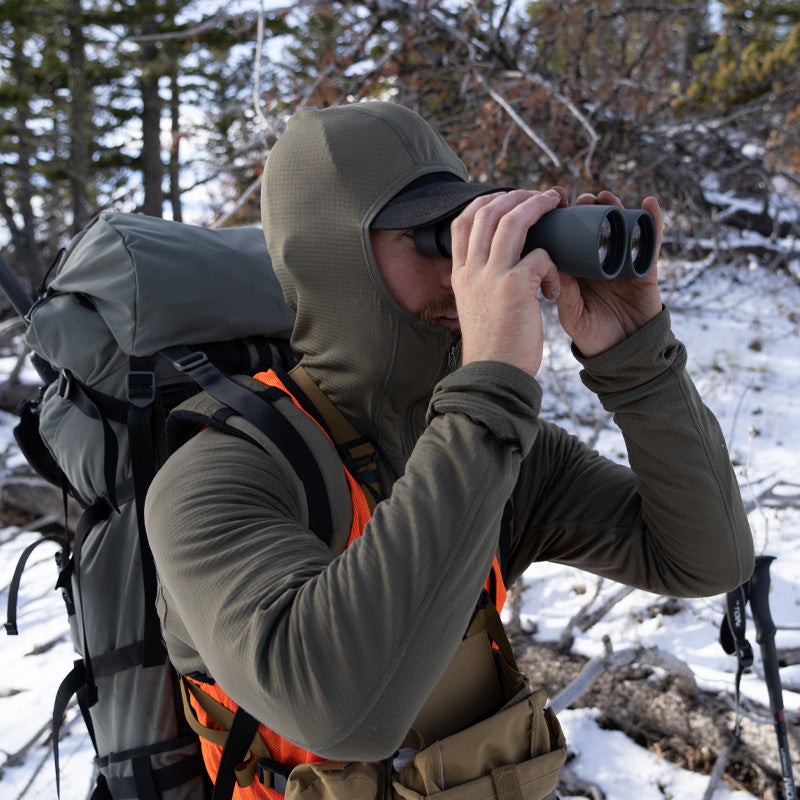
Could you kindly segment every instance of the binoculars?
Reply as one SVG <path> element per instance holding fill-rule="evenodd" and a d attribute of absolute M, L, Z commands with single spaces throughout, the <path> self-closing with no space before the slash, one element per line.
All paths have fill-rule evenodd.
<path fill-rule="evenodd" d="M 613 279 L 617 277 L 640 278 L 647 274 L 654 262 L 656 246 L 656 229 L 652 214 L 643 210 L 623 210 L 613 206 L 591 205 L 579 205 L 550 211 L 528 230 L 520 258 L 537 248 L 546 250 L 559 271 L 581 278 Z M 415 246 L 422 255 L 433 257 L 452 257 L 452 245 L 450 227 L 453 216 L 413 230 Z"/>

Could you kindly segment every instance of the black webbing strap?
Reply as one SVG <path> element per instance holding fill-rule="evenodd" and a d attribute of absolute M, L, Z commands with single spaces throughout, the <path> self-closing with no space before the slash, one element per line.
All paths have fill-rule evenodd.
<path fill-rule="evenodd" d="M 141 564 L 144 601 L 144 627 L 143 632 L 144 650 L 142 663 L 144 667 L 164 665 L 166 658 L 166 652 L 161 639 L 160 624 L 156 609 L 157 581 L 155 565 L 146 534 L 144 520 L 144 507 L 146 494 L 156 470 L 156 456 L 154 448 L 152 424 L 156 398 L 156 376 L 152 369 L 154 359 L 131 356 L 126 385 L 127 410 L 126 421 L 128 433 Z"/>
<path fill-rule="evenodd" d="M 92 505 L 87 508 L 81 516 L 76 526 L 73 548 L 71 575 L 77 584 L 77 598 L 80 605 L 80 619 L 85 619 L 83 604 L 83 593 L 81 589 L 81 566 L 84 543 L 90 531 L 100 522 L 108 518 L 112 510 L 107 500 L 99 497 Z M 83 648 L 84 660 L 82 666 L 86 691 L 86 703 L 89 708 L 97 702 L 97 689 L 94 679 L 91 650 L 88 645 L 86 626 L 80 625 L 83 632 Z"/>
<path fill-rule="evenodd" d="M 94 729 L 86 700 L 86 672 L 83 660 L 74 661 L 73 669 L 64 678 L 57 691 L 53 707 L 52 726 L 52 741 L 57 795 L 60 799 L 59 739 L 61 723 L 71 698 L 75 696 L 96 753 L 97 749 Z"/>
<path fill-rule="evenodd" d="M 213 791 L 212 800 L 230 800 L 233 793 L 236 773 L 235 769 L 245 758 L 250 748 L 251 743 L 258 730 L 259 724 L 257 720 L 239 707 L 236 712 L 226 738 Z"/>
<path fill-rule="evenodd" d="M 139 800 L 161 800 L 165 792 L 195 780 L 204 781 L 206 775 L 201 755 L 196 748 L 189 754 L 181 754 L 177 752 L 191 745 L 196 745 L 196 738 L 192 735 L 160 741 L 95 758 L 95 764 L 101 770 L 107 770 L 112 765 L 130 763 L 130 775 L 112 775 L 103 780 L 109 790 L 109 796 L 132 798 Z M 151 759 L 154 755 L 175 753 L 163 766 L 153 768 Z"/>
<path fill-rule="evenodd" d="M 98 774 L 95 786 L 88 800 L 115 800 L 108 786 L 105 776 L 101 774 Z"/>
<path fill-rule="evenodd" d="M 336 442 L 336 436 L 328 421 L 323 415 L 318 407 L 311 399 L 306 391 L 295 379 L 292 374 L 284 370 L 273 367 L 273 371 L 299 404 L 317 423 L 326 433 L 333 442 Z"/>
<path fill-rule="evenodd" d="M 108 677 L 128 669 L 143 665 L 144 651 L 144 642 L 140 640 L 113 650 L 91 656 L 92 674 L 94 678 Z"/>
<path fill-rule="evenodd" d="M 740 696 L 740 684 L 743 671 L 753 665 L 753 650 L 746 637 L 746 607 L 748 598 L 743 584 L 726 594 L 726 610 L 720 631 L 720 643 L 727 654 L 735 654 L 737 659 L 737 671 L 735 681 L 735 698 L 736 710 L 733 736 L 738 739 L 740 731 L 740 716 L 739 712 Z"/>
<path fill-rule="evenodd" d="M 292 466 L 304 488 L 309 516 L 309 526 L 322 541 L 330 545 L 332 538 L 332 520 L 326 485 L 320 469 L 309 447 L 295 428 L 273 404 L 274 400 L 286 395 L 281 392 L 254 392 L 224 373 L 208 360 L 204 353 L 193 351 L 186 347 L 176 346 L 160 351 L 177 369 L 187 374 L 200 386 L 213 397 L 231 408 L 265 433 Z"/>
<path fill-rule="evenodd" d="M 104 441 L 104 472 L 105 496 L 113 507 L 118 510 L 116 495 L 116 474 L 118 455 L 118 444 L 117 439 L 109 423 L 109 419 L 125 423 L 127 419 L 127 404 L 115 398 L 93 390 L 83 385 L 67 370 L 62 370 L 58 386 L 58 395 L 69 400 L 86 415 L 99 421 L 102 426 Z"/>
<path fill-rule="evenodd" d="M 131 761 L 132 768 L 137 800 L 161 800 L 160 795 L 156 787 L 150 767 L 150 760 L 148 756 L 141 756 Z"/>
<path fill-rule="evenodd" d="M 285 794 L 287 781 L 292 768 L 287 765 L 270 758 L 260 757 L 256 763 L 256 775 L 258 779 L 264 786 L 268 786 L 277 792 Z"/>
<path fill-rule="evenodd" d="M 60 548 L 59 553 L 68 552 L 68 545 L 62 537 L 54 536 L 45 536 L 35 541 L 24 549 L 19 558 L 9 586 L 7 609 L 7 619 L 5 625 L 7 635 L 18 635 L 17 618 L 18 593 L 22 575 L 28 560 L 37 547 L 46 542 L 52 542 L 58 544 Z"/>
<path fill-rule="evenodd" d="M 133 774 L 129 777 L 110 777 L 106 783 L 110 788 L 109 798 L 127 797 L 143 800 L 153 797 L 160 800 L 166 792 L 195 780 L 204 781 L 205 768 L 200 753 L 196 752 L 177 761 L 155 769 L 151 768 L 149 755 L 141 755 L 131 759 Z M 151 795 L 146 792 L 157 792 Z"/>
<path fill-rule="evenodd" d="M 20 420 L 13 430 L 15 439 L 20 450 L 29 464 L 39 476 L 55 486 L 61 485 L 63 481 L 63 472 L 50 451 L 43 441 L 39 427 L 40 413 L 45 387 L 41 386 L 37 398 L 26 401 L 16 409 Z"/>
<path fill-rule="evenodd" d="M 501 519 L 499 540 L 498 543 L 498 557 L 501 573 L 506 576 L 511 552 L 512 534 L 512 529 L 514 514 L 513 500 L 509 499 L 505 505 Z"/>

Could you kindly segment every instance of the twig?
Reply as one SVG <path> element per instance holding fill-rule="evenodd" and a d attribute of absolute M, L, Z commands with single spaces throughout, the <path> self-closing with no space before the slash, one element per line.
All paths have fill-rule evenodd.
<path fill-rule="evenodd" d="M 474 74 L 479 82 L 496 103 L 501 106 L 532 141 L 543 151 L 557 168 L 561 167 L 560 159 L 522 118 L 513 107 L 510 102 L 490 86 L 483 76 L 476 72 Z"/>
<path fill-rule="evenodd" d="M 270 124 L 262 110 L 260 100 L 260 72 L 263 43 L 264 25 L 264 2 L 262 0 L 257 17 L 257 25 L 256 48 L 253 70 L 253 90 L 252 97 L 254 110 L 258 118 L 266 128 L 271 130 Z"/>
<path fill-rule="evenodd" d="M 742 717 L 748 719 L 752 722 L 763 725 L 771 725 L 773 721 L 772 716 L 767 712 L 756 708 L 754 702 L 742 694 L 740 698 L 738 711 Z M 800 712 L 797 712 L 784 709 L 784 716 L 787 722 L 793 722 L 800 721 Z M 720 695 L 720 699 L 733 710 L 736 710 L 735 700 L 726 692 Z"/>
<path fill-rule="evenodd" d="M 213 228 L 220 228 L 245 204 L 256 191 L 260 188 L 263 176 L 259 175 L 244 191 L 231 209 L 225 213 L 222 217 L 214 221 L 210 227 Z"/>
<path fill-rule="evenodd" d="M 24 764 L 25 760 L 30 749 L 36 745 L 41 736 L 51 729 L 52 725 L 51 721 L 47 721 L 18 751 L 8 754 L 6 759 L 0 767 L 0 778 L 5 768 L 10 767 L 16 767 Z"/>
<path fill-rule="evenodd" d="M 570 642 L 574 638 L 571 632 L 574 627 L 578 627 L 582 632 L 586 632 L 596 624 L 618 603 L 634 591 L 633 587 L 623 586 L 616 592 L 607 598 L 600 607 L 591 612 L 589 610 L 599 594 L 600 583 L 598 583 L 596 593 L 592 598 L 569 622 L 562 634 L 561 641 L 562 646 L 566 648 L 570 646 Z"/>
<path fill-rule="evenodd" d="M 63 522 L 63 516 L 59 511 L 43 516 L 33 520 L 21 527 L 10 527 L 4 530 L 10 532 L 7 538 L 0 539 L 0 544 L 4 544 L 11 541 L 21 535 L 26 533 L 38 531 L 47 526 L 54 524 Z"/>
<path fill-rule="evenodd" d="M 598 577 L 595 582 L 594 592 L 587 602 L 577 611 L 569 621 L 562 632 L 559 643 L 560 648 L 564 650 L 570 649 L 574 638 L 571 631 L 578 623 L 578 621 L 588 614 L 588 610 L 593 605 L 599 594 L 604 582 L 603 578 Z"/>
<path fill-rule="evenodd" d="M 753 426 L 749 426 L 748 437 L 747 458 L 743 469 L 742 474 L 745 479 L 745 483 L 750 493 L 753 500 L 752 508 L 756 509 L 763 521 L 764 529 L 764 537 L 762 547 L 766 549 L 769 539 L 769 519 L 762 509 L 759 498 L 753 493 L 749 478 L 749 470 L 753 452 L 753 441 L 756 435 Z"/>
<path fill-rule="evenodd" d="M 555 88 L 550 82 L 545 80 L 541 75 L 529 73 L 515 72 L 507 72 L 508 77 L 518 75 L 526 80 L 536 83 L 546 89 L 551 96 L 563 104 L 581 124 L 589 137 L 590 143 L 587 153 L 584 159 L 584 168 L 587 174 L 590 174 L 590 164 L 600 137 L 594 127 L 586 116 L 574 102 Z"/>
<path fill-rule="evenodd" d="M 788 487 L 800 489 L 800 484 L 777 480 L 757 495 L 754 495 L 752 500 L 745 502 L 745 509 L 748 513 L 755 508 L 766 507 L 780 509 L 791 507 L 796 508 L 800 508 L 800 491 L 789 494 L 778 494 L 775 490 L 780 487 Z M 755 482 L 748 482 L 747 484 L 751 491 Z"/>
<path fill-rule="evenodd" d="M 23 800 L 44 766 L 52 757 L 52 754 L 49 749 L 39 761 L 33 770 L 29 779 L 18 795 L 16 796 L 15 800 Z M 47 722 L 26 747 L 29 749 L 43 733 L 52 727 L 52 722 Z M 79 714 L 75 714 L 61 726 L 61 731 L 65 732 L 69 730 L 77 719 L 81 718 Z M 73 698 L 68 705 L 65 713 L 75 706 L 75 698 Z M 8 765 L 8 761 L 3 766 Z M 20 763 L 24 763 L 24 759 Z"/>
<path fill-rule="evenodd" d="M 604 412 L 604 414 L 598 416 L 590 434 L 585 440 L 586 447 L 595 448 L 598 439 L 601 432 L 608 427 L 613 418 L 613 414 L 610 412 Z"/>
<path fill-rule="evenodd" d="M 5 336 L 8 332 L 13 330 L 24 325 L 24 320 L 17 316 L 3 322 L 0 326 L 0 336 Z"/>
<path fill-rule="evenodd" d="M 732 749 L 738 737 L 736 735 L 732 735 L 719 754 L 716 761 L 705 792 L 703 796 L 702 800 L 711 800 L 724 775 L 726 766 Z"/>

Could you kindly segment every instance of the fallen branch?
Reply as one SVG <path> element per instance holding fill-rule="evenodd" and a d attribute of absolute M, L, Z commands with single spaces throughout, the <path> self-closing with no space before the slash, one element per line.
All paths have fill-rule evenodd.
<path fill-rule="evenodd" d="M 749 500 L 744 501 L 745 509 L 748 513 L 759 506 L 780 509 L 789 507 L 800 508 L 800 484 L 792 483 L 780 480 L 774 483 Z M 794 492 L 783 494 L 775 491 L 781 487 L 785 487 L 799 490 Z"/>
<path fill-rule="evenodd" d="M 587 662 L 577 677 L 551 700 L 550 705 L 556 714 L 577 702 L 590 688 L 597 679 L 608 672 L 637 663 L 643 665 L 663 668 L 683 683 L 686 693 L 693 695 L 697 693 L 697 685 L 692 671 L 687 664 L 674 656 L 658 648 L 646 647 L 634 647 L 612 653 L 609 637 L 603 637 L 607 652 L 602 656 L 596 657 Z"/>
<path fill-rule="evenodd" d="M 7 767 L 17 767 L 23 765 L 29 752 L 39 741 L 44 734 L 52 729 L 52 722 L 48 721 L 17 751 L 10 754 L 6 754 L 6 759 L 0 766 L 0 777 L 1 779 L 4 771 Z"/>
<path fill-rule="evenodd" d="M 590 609 L 598 595 L 602 583 L 602 579 L 597 585 L 595 593 L 588 603 L 583 606 L 573 618 L 569 621 L 561 635 L 560 644 L 564 649 L 569 649 L 574 639 L 572 632 L 575 627 L 584 632 L 590 629 L 609 613 L 614 606 L 634 591 L 633 587 L 623 586 L 616 592 L 607 598 L 600 607 L 592 611 Z"/>
<path fill-rule="evenodd" d="M 719 754 L 715 763 L 705 792 L 703 796 L 702 800 L 711 800 L 723 777 L 732 749 L 736 742 L 738 737 L 734 735 L 729 740 Z"/>

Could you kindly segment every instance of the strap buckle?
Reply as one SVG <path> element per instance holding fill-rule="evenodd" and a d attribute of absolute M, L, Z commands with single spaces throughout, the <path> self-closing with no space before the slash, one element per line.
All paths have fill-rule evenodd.
<path fill-rule="evenodd" d="M 174 367 L 181 372 L 190 372 L 209 361 L 206 353 L 202 351 L 193 351 L 185 355 L 175 359 L 171 359 Z"/>
<path fill-rule="evenodd" d="M 267 757 L 260 757 L 256 763 L 256 774 L 260 782 L 278 792 L 285 793 L 287 781 L 291 769 L 286 765 Z"/>
<path fill-rule="evenodd" d="M 156 393 L 156 377 L 154 372 L 150 371 L 132 371 L 128 373 L 126 381 L 126 397 L 129 403 L 137 407 L 143 408 L 149 406 L 155 401 Z"/>

